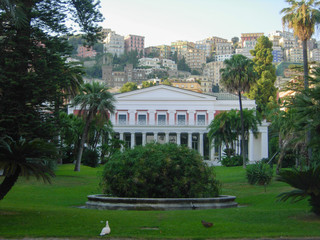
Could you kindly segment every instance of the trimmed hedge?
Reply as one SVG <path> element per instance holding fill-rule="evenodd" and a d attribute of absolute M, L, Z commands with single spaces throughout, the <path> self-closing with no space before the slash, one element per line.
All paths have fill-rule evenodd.
<path fill-rule="evenodd" d="M 138 146 L 133 149 L 127 149 L 122 152 L 115 153 L 105 165 L 103 172 L 102 184 L 104 193 L 113 196 L 121 197 L 152 198 L 181 198 L 204 197 L 215 197 L 219 195 L 220 191 L 220 183 L 215 179 L 215 175 L 212 168 L 208 167 L 203 161 L 199 153 L 184 146 L 179 146 L 175 144 L 160 144 L 152 143 L 145 146 Z"/>

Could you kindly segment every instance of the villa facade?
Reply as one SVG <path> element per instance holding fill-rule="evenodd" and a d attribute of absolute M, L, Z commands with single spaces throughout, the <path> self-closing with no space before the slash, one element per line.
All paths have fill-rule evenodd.
<path fill-rule="evenodd" d="M 150 142 L 155 141 L 161 143 L 165 143 L 169 142 L 187 146 L 196 150 L 203 156 L 205 160 L 211 161 L 211 164 L 218 165 L 218 159 L 221 152 L 218 148 L 211 147 L 207 138 L 208 131 L 207 127 L 217 114 L 223 111 L 227 111 L 233 109 L 239 109 L 239 103 L 236 96 L 229 100 L 221 94 L 217 96 L 209 95 L 165 85 L 156 86 L 114 95 L 116 100 L 115 107 L 115 112 L 110 118 L 117 136 L 122 140 L 126 142 L 127 146 L 132 148 L 137 145 L 144 145 Z M 267 123 L 263 123 L 259 128 L 258 138 L 255 138 L 251 132 L 247 143 L 246 141 L 249 161 L 256 161 L 268 157 L 268 130 Z M 243 108 L 251 109 L 256 107 L 255 101 L 243 99 Z M 240 144 L 238 144 L 236 151 L 240 154 Z M 69 110 L 75 112 L 73 108 Z"/>

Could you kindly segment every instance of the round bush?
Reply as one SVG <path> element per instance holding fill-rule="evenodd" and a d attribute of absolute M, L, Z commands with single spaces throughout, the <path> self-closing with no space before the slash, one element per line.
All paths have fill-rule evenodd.
<path fill-rule="evenodd" d="M 270 166 L 267 164 L 260 161 L 261 162 L 257 162 L 254 164 L 248 165 L 246 169 L 246 175 L 248 182 L 248 183 L 253 185 L 255 184 L 262 185 L 266 185 L 270 183 L 272 179 L 273 172 Z"/>
<path fill-rule="evenodd" d="M 179 146 L 175 144 L 158 144 L 152 143 L 145 146 L 138 146 L 133 149 L 127 149 L 122 152 L 115 153 L 105 165 L 103 172 L 102 183 L 104 193 L 119 197 L 154 198 L 181 198 L 204 197 L 214 197 L 219 195 L 220 185 L 216 179 L 212 168 L 209 168 L 203 161 L 199 153 L 184 146 Z"/>
<path fill-rule="evenodd" d="M 97 151 L 93 149 L 91 149 L 85 148 L 83 152 L 82 161 L 83 165 L 96 168 L 99 164 L 99 155 Z"/>

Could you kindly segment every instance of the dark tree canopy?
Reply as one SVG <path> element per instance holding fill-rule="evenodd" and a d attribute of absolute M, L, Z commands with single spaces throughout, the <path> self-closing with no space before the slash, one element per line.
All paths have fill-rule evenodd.
<path fill-rule="evenodd" d="M 54 120 L 50 125 L 49 120 L 54 119 L 53 111 L 60 107 L 66 97 L 76 92 L 81 80 L 82 70 L 66 63 L 65 58 L 71 53 L 71 49 L 63 37 L 73 33 L 75 28 L 84 35 L 89 45 L 94 43 L 98 36 L 97 34 L 100 30 L 97 23 L 102 21 L 102 16 L 98 10 L 99 1 L 91 0 L 11 0 L 0 0 L 0 7 L 0 103 L 0 135 L 9 135 L 16 139 L 23 135 L 28 139 L 35 137 L 52 138 Z M 71 23 L 75 26 L 71 29 L 66 25 Z"/>

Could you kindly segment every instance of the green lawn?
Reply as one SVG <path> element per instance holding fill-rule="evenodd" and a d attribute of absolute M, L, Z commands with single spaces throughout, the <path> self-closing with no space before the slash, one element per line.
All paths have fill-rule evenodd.
<path fill-rule="evenodd" d="M 58 166 L 57 176 L 50 185 L 30 179 L 21 178 L 5 198 L 0 203 L 0 238 L 47 237 L 98 238 L 159 238 L 211 239 L 220 238 L 252 238 L 275 237 L 320 237 L 320 219 L 311 213 L 307 201 L 303 201 L 296 204 L 277 202 L 276 197 L 279 193 L 291 189 L 283 183 L 273 181 L 265 193 L 263 187 L 248 185 L 245 178 L 245 170 L 240 167 L 227 168 L 223 167 L 216 167 L 217 178 L 223 182 L 223 194 L 236 196 L 240 207 L 228 209 L 164 211 L 114 211 L 86 209 L 78 208 L 86 203 L 86 195 L 100 193 L 99 182 L 101 168 L 95 169 L 82 166 L 81 172 L 73 172 L 73 165 Z M 98 236 L 107 219 L 111 228 L 111 235 L 107 237 Z M 212 228 L 204 228 L 201 224 L 201 219 L 215 223 Z M 0 176 L 0 181 L 4 180 Z"/>

